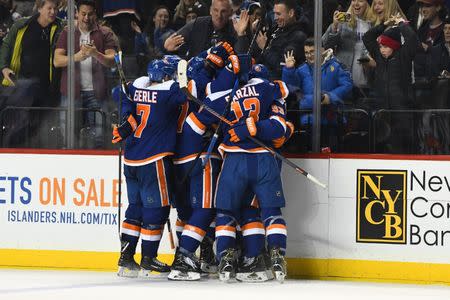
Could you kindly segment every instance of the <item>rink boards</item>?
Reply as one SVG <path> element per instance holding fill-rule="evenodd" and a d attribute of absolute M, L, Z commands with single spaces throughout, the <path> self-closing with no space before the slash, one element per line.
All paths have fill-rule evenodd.
<path fill-rule="evenodd" d="M 326 190 L 315 185 L 284 164 L 282 174 L 287 206 L 284 210 L 288 225 L 288 240 L 289 274 L 296 277 L 313 278 L 327 278 L 376 279 L 393 281 L 402 280 L 417 282 L 439 282 L 450 283 L 450 156 L 330 155 L 290 157 L 297 164 L 328 185 Z M 118 229 L 119 220 L 118 211 L 119 194 L 118 175 L 118 156 L 112 152 L 60 152 L 56 151 L 19 153 L 11 150 L 3 150 L 0 154 L 0 266 L 113 270 L 117 261 L 119 248 Z M 162 259 L 171 260 L 173 253 L 165 230 L 161 246 Z M 126 203 L 126 185 L 122 184 L 122 203 Z M 175 228 L 175 213 L 171 212 L 172 227 Z"/>

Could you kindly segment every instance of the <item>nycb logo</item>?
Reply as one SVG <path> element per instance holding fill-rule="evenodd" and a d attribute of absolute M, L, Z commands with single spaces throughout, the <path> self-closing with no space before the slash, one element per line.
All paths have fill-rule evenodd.
<path fill-rule="evenodd" d="M 381 170 L 357 170 L 357 231 L 356 242 L 381 243 L 391 243 L 406 244 L 406 194 L 407 172 L 402 170 L 401 171 Z"/>

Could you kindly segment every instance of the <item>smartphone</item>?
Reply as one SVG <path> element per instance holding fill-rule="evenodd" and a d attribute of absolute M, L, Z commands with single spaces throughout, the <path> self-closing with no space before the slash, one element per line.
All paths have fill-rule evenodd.
<path fill-rule="evenodd" d="M 351 18 L 351 14 L 346 12 L 339 12 L 337 15 L 337 17 L 338 21 L 343 23 L 345 22 L 349 22 Z"/>

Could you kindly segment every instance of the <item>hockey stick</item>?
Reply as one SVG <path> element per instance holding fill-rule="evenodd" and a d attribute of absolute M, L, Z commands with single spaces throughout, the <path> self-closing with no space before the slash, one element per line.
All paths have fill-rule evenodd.
<path fill-rule="evenodd" d="M 210 156 L 219 136 L 219 134 L 220 128 L 223 122 L 224 121 L 220 120 L 212 138 L 209 145 L 206 155 L 203 160 L 202 163 L 202 167 L 205 168 Z M 221 116 L 225 118 L 225 117 L 229 110 L 231 106 L 232 100 L 239 85 L 239 80 L 240 79 L 236 78 L 233 88 L 230 94 L 230 100 L 227 104 L 226 108 L 225 108 L 223 113 Z"/>
<path fill-rule="evenodd" d="M 121 187 L 122 181 L 122 142 L 119 143 L 118 155 L 119 161 L 118 185 L 118 228 L 119 238 L 121 238 L 121 219 L 122 191 Z M 122 52 L 120 51 L 114 55 L 115 62 L 119 75 L 121 87 L 125 90 L 125 85 L 126 83 L 124 73 L 122 68 L 121 59 Z M 119 98 L 118 117 L 118 121 L 120 124 L 122 105 L 122 93 L 119 93 Z"/>
<path fill-rule="evenodd" d="M 166 222 L 169 238 L 170 244 L 172 250 L 175 249 L 175 245 L 173 236 L 171 224 L 170 219 L 170 217 L 169 217 Z"/>
<path fill-rule="evenodd" d="M 180 69 L 188 65 L 185 60 L 180 66 L 181 60 L 178 67 L 178 76 L 180 87 L 185 94 L 187 95 L 188 99 L 194 102 L 206 110 L 214 116 L 228 125 L 232 127 L 233 123 L 224 117 L 195 97 L 191 94 L 187 88 L 186 68 Z M 270 147 L 266 145 L 255 137 L 249 136 L 248 138 L 253 142 L 270 152 L 273 155 L 288 165 L 314 183 L 315 183 L 323 188 L 326 188 L 326 185 L 321 182 L 316 178 L 312 175 L 307 172 L 288 159 L 281 155 Z"/>

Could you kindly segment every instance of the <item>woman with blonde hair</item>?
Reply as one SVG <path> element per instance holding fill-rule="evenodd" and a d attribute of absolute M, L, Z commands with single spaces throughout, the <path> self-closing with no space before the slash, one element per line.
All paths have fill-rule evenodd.
<path fill-rule="evenodd" d="M 407 19 L 400 6 L 397 0 L 374 0 L 371 6 L 374 15 L 373 22 L 375 26 L 385 22 L 389 17 L 394 16 L 399 14 L 402 18 L 406 20 Z"/>
<path fill-rule="evenodd" d="M 335 11 L 333 17 L 333 22 L 327 29 L 322 38 L 323 45 L 325 49 L 332 48 L 335 50 L 335 55 L 341 63 L 343 63 L 351 72 L 355 87 L 359 88 L 360 94 L 365 95 L 364 89 L 368 88 L 369 63 L 370 59 L 367 51 L 362 41 L 363 35 L 372 27 L 373 13 L 370 5 L 372 0 L 352 0 L 349 9 L 345 12 Z"/>

